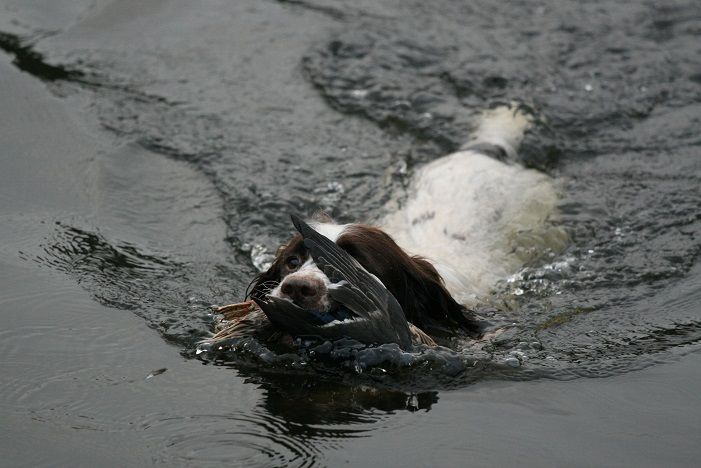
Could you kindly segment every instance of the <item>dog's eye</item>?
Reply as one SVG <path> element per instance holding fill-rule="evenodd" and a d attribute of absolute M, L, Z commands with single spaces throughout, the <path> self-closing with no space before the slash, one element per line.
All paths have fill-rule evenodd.
<path fill-rule="evenodd" d="M 299 267 L 301 263 L 300 257 L 296 256 L 291 256 L 286 259 L 286 266 L 290 269 L 295 269 Z"/>

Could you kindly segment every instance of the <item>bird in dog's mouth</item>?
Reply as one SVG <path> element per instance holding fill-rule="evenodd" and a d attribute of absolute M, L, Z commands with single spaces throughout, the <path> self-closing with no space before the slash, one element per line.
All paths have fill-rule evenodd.
<path fill-rule="evenodd" d="M 395 297 L 375 275 L 369 272 L 352 256 L 327 237 L 321 234 L 297 216 L 292 216 L 292 221 L 300 236 L 301 246 L 309 255 L 309 260 L 328 281 L 324 287 L 325 307 L 307 306 L 302 296 L 297 302 L 295 294 L 288 295 L 282 294 L 277 286 L 262 293 L 251 294 L 251 301 L 223 306 L 215 309 L 223 318 L 215 335 L 200 344 L 210 348 L 225 348 L 234 340 L 248 336 L 253 336 L 263 340 L 291 344 L 294 337 L 316 337 L 331 341 L 347 338 L 369 345 L 396 343 L 402 350 L 409 351 L 416 345 L 436 346 L 434 339 L 419 328 L 408 322 L 402 307 Z"/>
<path fill-rule="evenodd" d="M 292 216 L 293 223 L 316 265 L 331 280 L 326 292 L 332 303 L 330 310 L 309 310 L 301 307 L 291 300 L 268 295 L 254 300 L 272 324 L 294 335 L 316 335 L 326 338 L 348 337 L 364 343 L 396 343 L 403 349 L 410 349 L 412 345 L 412 333 L 400 305 L 394 297 L 376 277 L 363 268 L 358 261 L 329 239 L 316 231 L 298 217 Z"/>

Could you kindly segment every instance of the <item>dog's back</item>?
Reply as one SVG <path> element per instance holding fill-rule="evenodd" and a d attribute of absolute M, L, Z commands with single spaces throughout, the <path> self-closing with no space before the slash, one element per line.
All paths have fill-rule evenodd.
<path fill-rule="evenodd" d="M 387 216 L 380 224 L 404 248 L 411 253 L 421 255 L 434 262 L 445 281 L 448 289 L 459 301 L 469 304 L 489 291 L 496 281 L 513 273 L 532 257 L 544 251 L 548 246 L 556 248 L 564 243 L 566 236 L 561 230 L 551 226 L 548 221 L 555 213 L 558 196 L 553 179 L 542 173 L 507 161 L 515 159 L 515 153 L 530 122 L 524 114 L 511 108 L 502 107 L 485 113 L 472 139 L 459 151 L 436 160 L 420 169 L 414 177 L 409 189 L 409 195 L 402 208 Z"/>

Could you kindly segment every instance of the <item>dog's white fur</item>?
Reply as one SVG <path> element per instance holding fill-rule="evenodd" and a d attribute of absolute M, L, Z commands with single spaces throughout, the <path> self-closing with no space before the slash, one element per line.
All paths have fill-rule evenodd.
<path fill-rule="evenodd" d="M 552 178 L 542 173 L 519 165 L 502 162 L 479 152 L 467 149 L 442 157 L 421 168 L 414 176 L 409 186 L 407 201 L 398 209 L 388 209 L 389 214 L 377 224 L 387 232 L 409 253 L 420 255 L 433 262 L 444 279 L 448 289 L 458 302 L 469 304 L 488 292 L 498 280 L 512 274 L 531 257 L 541 254 L 547 247 L 558 248 L 566 239 L 564 232 L 548 223 L 556 211 L 558 192 Z M 501 107 L 484 113 L 472 140 L 465 144 L 464 149 L 479 143 L 499 145 L 512 159 L 531 121 L 526 115 L 510 107 Z"/>

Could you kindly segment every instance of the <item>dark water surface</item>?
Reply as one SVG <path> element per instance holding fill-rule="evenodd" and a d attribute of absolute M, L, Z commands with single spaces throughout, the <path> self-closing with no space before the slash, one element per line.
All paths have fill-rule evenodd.
<path fill-rule="evenodd" d="M 0 314 L 2 457 L 7 465 L 215 465 L 296 466 L 382 463 L 389 466 L 498 465 L 599 465 L 690 466 L 698 463 L 701 432 L 701 98 L 701 8 L 697 2 L 398 2 L 278 1 L 0 0 Z M 379 219 L 385 201 L 399 197 L 412 168 L 459 147 L 481 109 L 515 101 L 533 110 L 538 122 L 525 140 L 521 162 L 551 174 L 563 185 L 560 220 L 572 240 L 563 252 L 540 251 L 540 259 L 498 285 L 480 311 L 506 330 L 497 341 L 408 356 L 393 349 L 345 350 L 344 358 L 333 362 L 305 353 L 277 355 L 251 339 L 221 361 L 195 355 L 196 343 L 213 330 L 208 305 L 239 301 L 255 269 L 290 231 L 287 213 L 307 213 L 322 207 L 342 221 Z"/>

